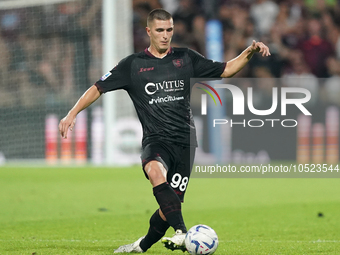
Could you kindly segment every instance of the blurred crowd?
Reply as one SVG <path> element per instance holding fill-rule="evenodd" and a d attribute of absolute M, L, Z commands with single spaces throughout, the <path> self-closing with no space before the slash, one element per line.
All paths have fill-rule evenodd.
<path fill-rule="evenodd" d="M 205 39 L 205 27 L 208 19 L 219 19 L 223 26 L 224 61 L 227 61 L 235 57 L 251 44 L 252 40 L 261 41 L 269 46 L 272 56 L 268 58 L 263 58 L 257 53 L 252 60 L 236 77 L 275 78 L 282 78 L 286 86 L 297 86 L 308 87 L 312 94 L 336 104 L 340 104 L 340 0 L 183 0 L 133 0 L 133 32 L 135 53 L 144 50 L 150 43 L 145 31 L 147 14 L 153 9 L 162 7 L 173 15 L 175 28 L 172 46 L 189 47 L 206 56 Z M 72 95 L 76 94 L 75 98 L 102 75 L 101 14 L 101 0 L 82 0 L 58 4 L 7 10 L 0 10 L 0 50 L 3 58 L 0 64 L 0 107 L 18 105 L 27 107 L 41 103 L 51 104 L 55 102 L 74 101 Z M 38 99 L 33 96 L 39 93 L 43 96 Z M 268 90 L 268 86 L 264 87 L 259 89 Z M 321 82 L 320 78 L 328 78 Z"/>
<path fill-rule="evenodd" d="M 91 81 L 96 80 L 101 76 L 102 57 L 101 28 L 101 1 L 93 0 L 84 0 L 80 1 L 72 1 L 60 4 L 53 4 L 39 6 L 5 10 L 0 10 L 0 50 L 3 58 L 0 64 L 0 106 L 22 106 L 27 107 L 39 105 L 54 105 L 72 101 L 88 88 Z"/>

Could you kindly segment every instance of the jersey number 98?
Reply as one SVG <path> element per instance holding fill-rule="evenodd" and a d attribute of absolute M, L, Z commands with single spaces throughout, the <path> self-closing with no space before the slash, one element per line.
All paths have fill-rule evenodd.
<path fill-rule="evenodd" d="M 182 176 L 178 173 L 177 173 L 173 175 L 171 182 L 171 187 L 174 188 L 179 188 L 180 191 L 184 192 L 186 189 L 188 182 L 188 177 L 183 177 L 182 179 Z"/>

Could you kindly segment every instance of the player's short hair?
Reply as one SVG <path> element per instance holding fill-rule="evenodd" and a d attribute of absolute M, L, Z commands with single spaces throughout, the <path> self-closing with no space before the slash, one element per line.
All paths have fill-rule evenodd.
<path fill-rule="evenodd" d="M 150 12 L 147 18 L 147 24 L 148 28 L 150 24 L 153 20 L 157 19 L 158 20 L 168 20 L 172 19 L 172 15 L 168 12 L 165 10 L 161 8 L 157 8 L 159 9 L 155 9 Z"/>

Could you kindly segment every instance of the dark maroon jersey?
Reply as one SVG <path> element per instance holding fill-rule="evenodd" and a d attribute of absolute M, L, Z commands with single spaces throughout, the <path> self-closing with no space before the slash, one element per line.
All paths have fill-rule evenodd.
<path fill-rule="evenodd" d="M 190 107 L 190 78 L 219 78 L 224 70 L 226 63 L 216 62 L 207 59 L 198 53 L 187 48 L 171 48 L 169 53 L 162 59 L 154 57 L 147 49 L 143 52 L 133 54 L 120 61 L 118 65 L 100 79 L 95 84 L 100 92 L 104 93 L 119 89 L 125 89 L 132 100 L 143 129 L 143 148 L 148 142 L 159 141 L 164 141 L 186 146 L 196 146 L 196 133 L 192 113 Z"/>

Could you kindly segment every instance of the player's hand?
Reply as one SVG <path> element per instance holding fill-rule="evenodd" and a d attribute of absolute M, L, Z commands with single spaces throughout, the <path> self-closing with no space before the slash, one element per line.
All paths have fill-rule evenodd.
<path fill-rule="evenodd" d="M 64 139 L 67 139 L 67 136 L 68 130 L 72 131 L 76 122 L 76 117 L 69 114 L 61 120 L 59 124 L 59 131 L 61 135 Z"/>
<path fill-rule="evenodd" d="M 253 52 L 257 52 L 262 53 L 263 58 L 265 56 L 269 56 L 271 55 L 269 49 L 265 44 L 261 42 L 256 42 L 254 39 L 251 46 L 249 46 L 251 51 Z"/>

